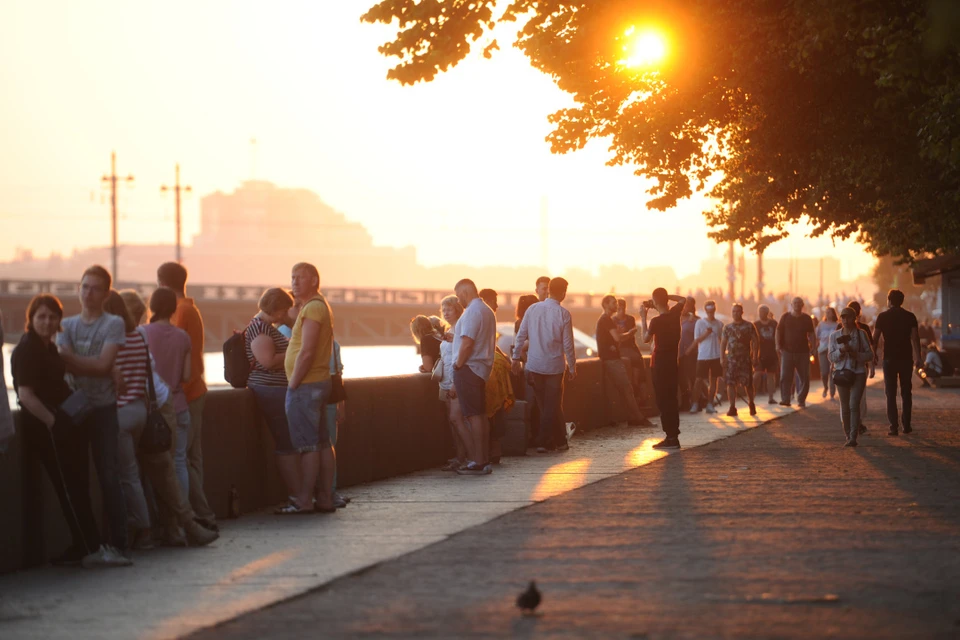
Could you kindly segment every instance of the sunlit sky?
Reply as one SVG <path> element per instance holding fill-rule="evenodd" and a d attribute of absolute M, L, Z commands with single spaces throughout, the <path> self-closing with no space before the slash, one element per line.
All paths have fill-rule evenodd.
<path fill-rule="evenodd" d="M 40 255 L 109 243 L 109 204 L 99 178 L 109 170 L 110 150 L 117 150 L 119 173 L 136 175 L 135 187 L 120 189 L 120 242 L 173 242 L 172 199 L 158 190 L 172 181 L 175 162 L 196 194 L 184 202 L 185 241 L 199 230 L 199 194 L 232 189 L 252 175 L 286 187 L 307 187 L 344 215 L 367 226 L 378 245 L 415 246 L 422 264 L 539 264 L 540 201 L 545 196 L 550 209 L 549 266 L 552 271 L 614 263 L 637 267 L 671 265 L 681 277 L 699 270 L 699 260 L 721 252 L 706 236 L 701 200 L 685 202 L 669 213 L 646 210 L 646 184 L 626 168 L 605 167 L 606 145 L 600 140 L 576 155 L 552 156 L 544 139 L 550 128 L 546 116 L 570 100 L 508 45 L 485 61 L 477 50 L 465 63 L 431 83 L 406 88 L 384 78 L 391 63 L 376 50 L 391 35 L 390 28 L 360 24 L 359 17 L 374 0 L 230 1 L 4 0 L 0 5 L 0 210 L 0 260 L 9 260 L 19 245 Z M 770 257 L 834 255 L 842 260 L 842 275 L 849 279 L 869 270 L 874 260 L 857 244 L 806 239 L 801 231 L 767 251 Z"/>

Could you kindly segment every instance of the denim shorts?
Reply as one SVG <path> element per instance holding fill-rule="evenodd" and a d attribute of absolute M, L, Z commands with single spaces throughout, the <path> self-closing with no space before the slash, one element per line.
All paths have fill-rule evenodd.
<path fill-rule="evenodd" d="M 287 386 L 247 385 L 254 394 L 258 408 L 274 440 L 276 455 L 287 455 L 296 453 L 291 441 L 285 407 L 286 403 Z"/>
<path fill-rule="evenodd" d="M 285 409 L 291 443 L 294 450 L 300 453 L 315 452 L 330 446 L 325 405 L 331 391 L 331 381 L 327 380 L 321 382 L 301 384 L 297 389 L 286 389 Z"/>
<path fill-rule="evenodd" d="M 464 417 L 485 416 L 486 382 L 466 365 L 454 371 L 454 384 Z"/>

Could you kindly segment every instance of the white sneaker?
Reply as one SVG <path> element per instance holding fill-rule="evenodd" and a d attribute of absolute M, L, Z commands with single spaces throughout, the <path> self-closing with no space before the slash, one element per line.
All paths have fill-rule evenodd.
<path fill-rule="evenodd" d="M 572 438 L 577 430 L 577 426 L 575 422 L 567 422 L 565 426 L 566 428 L 566 439 L 568 443 Z"/>
<path fill-rule="evenodd" d="M 717 412 L 712 403 L 708 403 L 706 407 L 705 412 L 710 414 L 717 413 Z"/>
<path fill-rule="evenodd" d="M 108 545 L 102 545 L 98 550 L 86 556 L 82 559 L 81 564 L 84 568 L 132 566 L 132 560 L 125 556 L 118 550 Z"/>
<path fill-rule="evenodd" d="M 697 403 L 693 403 L 695 404 L 692 404 L 690 409 L 690 413 L 694 414 L 699 412 L 699 407 Z"/>

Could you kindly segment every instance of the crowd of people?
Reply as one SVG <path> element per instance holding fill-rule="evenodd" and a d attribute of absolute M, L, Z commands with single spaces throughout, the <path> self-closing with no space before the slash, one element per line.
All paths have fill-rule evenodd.
<path fill-rule="evenodd" d="M 24 333 L 12 356 L 11 373 L 22 412 L 22 439 L 50 476 L 73 542 L 53 563 L 89 566 L 129 566 L 131 549 L 147 550 L 157 545 L 206 545 L 218 539 L 218 524 L 204 493 L 201 439 L 206 388 L 203 367 L 203 317 L 186 291 L 187 270 L 178 263 L 165 263 L 157 270 L 157 287 L 146 302 L 135 290 L 114 291 L 111 275 L 100 265 L 87 268 L 78 284 L 81 314 L 65 318 L 58 298 L 42 293 L 29 302 Z M 756 321 L 746 321 L 742 303 L 732 303 L 727 325 L 718 318 L 716 301 L 707 300 L 699 317 L 696 300 L 658 289 L 639 308 L 639 326 L 621 298 L 604 296 L 595 334 L 608 406 L 623 405 L 630 425 L 646 423 L 636 398 L 647 380 L 639 343 L 652 345 L 651 375 L 664 437 L 654 449 L 680 449 L 680 409 L 716 413 L 722 395 L 728 403 L 727 416 L 738 416 L 737 400 L 743 398 L 751 415 L 756 415 L 756 393 L 766 391 L 770 404 L 806 406 L 812 363 L 818 361 L 823 397 L 838 398 L 846 446 L 856 446 L 866 412 L 865 385 L 882 362 L 890 436 L 911 432 L 912 380 L 953 373 L 930 331 L 903 307 L 903 293 L 893 289 L 873 328 L 861 321 L 861 306 L 856 299 L 838 311 L 829 306 L 819 320 L 805 313 L 801 297 L 777 321 L 767 305 L 759 305 Z M 540 454 L 569 450 L 569 429 L 562 406 L 565 385 L 578 377 L 571 312 L 563 305 L 569 284 L 562 277 L 537 279 L 535 293 L 517 299 L 514 342 L 506 354 L 497 345 L 498 293 L 463 278 L 441 302 L 438 316 L 415 316 L 409 329 L 421 349 L 419 371 L 436 378 L 454 446 L 444 470 L 467 476 L 489 475 L 500 460 L 507 416 L 518 397 L 535 408 L 530 444 Z M 289 497 L 275 514 L 334 513 L 350 501 L 337 492 L 336 434 L 345 414 L 340 348 L 334 336 L 333 312 L 320 291 L 320 276 L 315 266 L 300 262 L 292 268 L 290 289 L 267 288 L 242 334 L 244 379 L 272 436 L 278 467 Z M 92 453 L 105 515 L 103 532 L 93 513 L 88 465 Z M 0 437 L 13 433 L 8 411 L 0 406 Z M 168 436 L 157 448 L 157 432 Z"/>

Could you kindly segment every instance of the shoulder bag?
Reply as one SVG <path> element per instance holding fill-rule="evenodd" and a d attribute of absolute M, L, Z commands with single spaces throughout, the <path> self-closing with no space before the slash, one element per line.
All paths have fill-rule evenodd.
<path fill-rule="evenodd" d="M 331 372 L 331 388 L 330 395 L 327 401 L 328 405 L 337 404 L 346 400 L 347 398 L 344 387 L 341 370 L 342 366 L 336 347 L 334 345 L 333 350 L 335 361 L 334 371 Z"/>
<path fill-rule="evenodd" d="M 138 446 L 140 452 L 146 454 L 155 454 L 169 451 L 172 445 L 172 433 L 170 427 L 157 406 L 155 389 L 154 385 L 151 359 L 146 337 L 141 331 L 144 340 L 147 366 L 148 395 L 147 400 L 147 419 Z"/>

